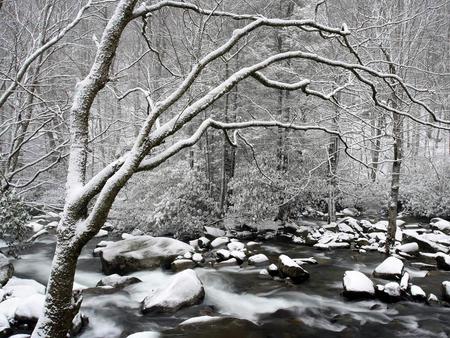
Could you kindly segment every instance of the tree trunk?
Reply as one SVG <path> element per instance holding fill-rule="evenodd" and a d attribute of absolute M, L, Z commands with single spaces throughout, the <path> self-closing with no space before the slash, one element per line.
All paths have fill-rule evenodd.
<path fill-rule="evenodd" d="M 394 142 L 393 147 L 394 155 L 392 169 L 390 194 L 388 204 L 388 228 L 385 246 L 385 251 L 386 255 L 390 255 L 390 249 L 395 242 L 395 236 L 397 229 L 396 223 L 398 211 L 398 200 L 400 184 L 400 175 L 403 151 L 402 150 L 402 141 L 403 119 L 399 114 L 393 113 L 393 134 Z M 396 108 L 395 98 L 392 105 Z"/>

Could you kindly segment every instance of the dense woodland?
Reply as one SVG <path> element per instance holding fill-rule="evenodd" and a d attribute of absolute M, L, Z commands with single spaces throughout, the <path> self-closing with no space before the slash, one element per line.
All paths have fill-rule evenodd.
<path fill-rule="evenodd" d="M 4 241 L 17 246 L 27 235 L 23 226 L 31 217 L 46 212 L 63 213 L 57 230 L 58 242 L 48 292 L 53 295 L 33 337 L 63 337 L 79 305 L 71 296 L 72 285 L 60 289 L 58 280 L 73 281 L 76 261 L 83 247 L 108 222 L 116 233 L 139 231 L 144 234 L 169 236 L 186 241 L 202 234 L 203 226 L 228 227 L 276 220 L 282 224 L 308 217 L 335 223 L 344 208 L 375 219 L 388 218 L 386 253 L 395 242 L 397 213 L 417 218 L 450 217 L 450 3 L 445 0 L 321 0 L 237 0 L 153 1 L 119 0 L 4 0 L 0 2 L 0 207 L 1 231 Z"/>

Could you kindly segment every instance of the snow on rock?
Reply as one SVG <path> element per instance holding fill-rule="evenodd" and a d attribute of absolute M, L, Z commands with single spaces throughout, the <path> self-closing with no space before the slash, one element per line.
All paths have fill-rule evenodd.
<path fill-rule="evenodd" d="M 228 237 L 218 237 L 214 239 L 210 244 L 212 248 L 216 248 L 226 244 L 230 241 Z"/>
<path fill-rule="evenodd" d="M 21 322 L 36 322 L 42 313 L 44 308 L 45 296 L 41 294 L 36 294 L 23 299 L 18 305 L 15 311 L 14 319 Z"/>
<path fill-rule="evenodd" d="M 372 281 L 364 274 L 358 271 L 346 271 L 343 278 L 343 285 L 344 291 L 343 293 L 345 297 L 352 299 L 373 297 L 375 294 L 375 289 Z"/>
<path fill-rule="evenodd" d="M 103 229 L 100 229 L 98 233 L 94 236 L 97 238 L 106 237 L 108 235 L 108 231 Z"/>
<path fill-rule="evenodd" d="M 14 267 L 13 265 L 6 256 L 0 253 L 0 286 L 6 284 L 10 279 L 14 273 Z"/>
<path fill-rule="evenodd" d="M 132 334 L 126 337 L 129 338 L 156 338 L 160 337 L 160 333 L 152 331 L 142 331 L 144 332 L 139 332 Z"/>
<path fill-rule="evenodd" d="M 25 279 L 14 277 L 13 276 L 3 288 L 4 291 L 8 293 L 12 297 L 17 297 L 22 298 L 30 296 L 36 294 L 45 294 L 45 286 L 37 281 L 30 279 Z"/>
<path fill-rule="evenodd" d="M 202 255 L 203 254 L 198 253 L 194 253 L 192 256 L 192 260 L 197 263 L 201 263 L 205 261 Z"/>
<path fill-rule="evenodd" d="M 242 243 L 237 241 L 234 241 L 227 244 L 228 250 L 233 251 L 243 251 L 245 248 L 245 244 Z"/>
<path fill-rule="evenodd" d="M 401 289 L 400 285 L 396 282 L 390 282 L 385 285 L 377 285 L 376 288 L 376 293 L 377 297 L 386 302 L 395 302 L 400 300 L 401 298 Z"/>
<path fill-rule="evenodd" d="M 10 325 L 8 319 L 4 314 L 0 314 L 0 336 L 5 337 L 6 337 L 10 329 Z"/>
<path fill-rule="evenodd" d="M 144 269 L 157 267 L 161 266 L 168 267 L 175 258 L 179 255 L 183 255 L 187 252 L 191 252 L 195 250 L 190 245 L 175 239 L 163 237 L 141 236 L 137 237 L 133 237 L 112 243 L 103 248 L 100 255 L 103 272 L 107 274 L 116 273 L 125 273 Z"/>
<path fill-rule="evenodd" d="M 437 229 L 445 233 L 449 234 L 450 232 L 450 221 L 445 220 L 441 218 L 434 218 L 430 220 L 430 224 L 433 229 Z"/>
<path fill-rule="evenodd" d="M 239 264 L 242 264 L 246 258 L 246 256 L 245 252 L 237 250 L 234 250 L 230 252 L 230 256 L 236 259 Z"/>
<path fill-rule="evenodd" d="M 270 279 L 271 277 L 271 276 L 268 271 L 267 269 L 261 269 L 258 275 L 259 278 L 264 279 Z"/>
<path fill-rule="evenodd" d="M 435 294 L 431 293 L 430 293 L 427 299 L 428 302 L 431 303 L 438 303 L 439 301 L 439 300 Z"/>
<path fill-rule="evenodd" d="M 338 226 L 338 231 L 344 233 L 354 233 L 354 229 L 350 226 L 345 223 L 339 223 Z"/>
<path fill-rule="evenodd" d="M 283 254 L 278 257 L 278 269 L 282 276 L 286 277 L 290 277 L 290 278 L 294 283 L 298 283 L 303 281 L 309 278 L 309 273 L 295 262 L 295 261 L 286 255 Z"/>
<path fill-rule="evenodd" d="M 171 263 L 171 270 L 175 272 L 178 272 L 183 270 L 190 269 L 194 268 L 196 265 L 196 263 L 190 259 L 177 259 Z"/>
<path fill-rule="evenodd" d="M 310 264 L 314 265 L 319 263 L 317 261 L 314 257 L 308 257 L 310 258 L 296 258 L 292 259 L 299 265 Z"/>
<path fill-rule="evenodd" d="M 425 301 L 427 297 L 426 294 L 423 289 L 419 286 L 415 285 L 411 285 L 410 292 L 413 299 L 419 301 Z"/>
<path fill-rule="evenodd" d="M 448 247 L 435 241 L 443 236 L 433 236 L 433 234 L 424 234 L 420 233 L 416 230 L 408 229 L 410 230 L 404 230 L 403 232 L 406 242 L 417 242 L 421 250 L 426 251 L 437 252 L 441 252 L 448 253 L 450 249 Z"/>
<path fill-rule="evenodd" d="M 442 296 L 445 301 L 450 302 L 450 283 L 449 281 L 445 281 L 443 282 L 442 283 Z M 0 305 L 1 307 L 1 302 Z"/>
<path fill-rule="evenodd" d="M 248 258 L 248 264 L 253 265 L 261 265 L 265 264 L 269 261 L 268 257 L 264 254 L 257 254 Z"/>
<path fill-rule="evenodd" d="M 213 238 L 224 237 L 226 234 L 227 233 L 223 230 L 217 228 L 206 226 L 204 226 L 204 232 L 205 236 L 208 236 Z"/>
<path fill-rule="evenodd" d="M 449 255 L 442 253 L 438 253 L 435 258 L 436 259 L 437 267 L 438 269 L 443 270 L 450 271 L 450 255 Z"/>
<path fill-rule="evenodd" d="M 400 284 L 401 289 L 404 291 L 408 290 L 409 286 L 410 274 L 408 272 L 404 272 L 404 273 L 401 279 Z"/>
<path fill-rule="evenodd" d="M 198 243 L 199 248 L 207 248 L 211 242 L 208 238 L 204 237 L 201 237 L 199 238 L 197 243 Z"/>
<path fill-rule="evenodd" d="M 191 269 L 188 269 L 176 274 L 168 285 L 157 290 L 153 294 L 146 297 L 142 303 L 142 313 L 172 313 L 183 307 L 194 305 L 202 302 L 205 294 L 204 288 L 195 271 Z"/>
<path fill-rule="evenodd" d="M 346 208 L 342 210 L 341 209 L 341 214 L 345 216 L 349 216 L 353 217 L 358 215 L 359 214 L 358 210 L 357 210 L 353 208 Z"/>
<path fill-rule="evenodd" d="M 124 287 L 129 285 L 141 282 L 139 278 L 131 276 L 121 276 L 117 274 L 114 274 L 104 277 L 98 282 L 96 286 L 109 286 L 113 287 L 118 288 Z"/>
<path fill-rule="evenodd" d="M 7 299 L 0 303 L 0 314 L 6 316 L 6 318 L 11 322 L 14 318 L 15 313 L 16 309 L 18 306 L 23 300 L 22 298 L 14 297 Z"/>
<path fill-rule="evenodd" d="M 277 276 L 278 276 L 279 272 L 277 265 L 273 264 L 270 264 L 268 268 L 267 267 L 268 272 L 272 277 Z"/>
<path fill-rule="evenodd" d="M 376 277 L 388 279 L 400 279 L 403 273 L 404 267 L 404 265 L 402 261 L 398 258 L 391 256 L 387 258 L 381 263 L 381 264 L 376 267 L 373 273 L 374 276 Z"/>
<path fill-rule="evenodd" d="M 25 226 L 32 230 L 32 231 L 36 233 L 37 232 L 42 231 L 40 230 L 44 229 L 44 225 L 40 223 L 36 222 L 30 222 L 25 225 Z"/>
<path fill-rule="evenodd" d="M 225 260 L 215 263 L 215 265 L 214 266 L 218 268 L 221 267 L 231 266 L 235 266 L 238 265 L 238 260 L 237 262 L 236 258 L 230 258 L 226 260 Z"/>
<path fill-rule="evenodd" d="M 217 249 L 216 255 L 218 260 L 221 261 L 229 259 L 231 255 L 230 251 L 229 251 L 225 249 L 219 249 L 218 251 Z"/>
<path fill-rule="evenodd" d="M 395 248 L 396 252 L 402 252 L 410 254 L 413 254 L 418 253 L 419 249 L 419 244 L 418 246 L 417 242 L 411 242 L 409 243 L 408 243 L 398 246 Z"/>

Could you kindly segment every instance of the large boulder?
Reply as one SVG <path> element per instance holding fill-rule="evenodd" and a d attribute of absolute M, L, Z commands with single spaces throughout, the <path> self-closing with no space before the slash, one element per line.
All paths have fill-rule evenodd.
<path fill-rule="evenodd" d="M 25 322 L 27 323 L 32 322 L 36 322 L 39 318 L 43 311 L 44 307 L 45 295 L 40 294 L 36 294 L 29 297 L 23 299 L 18 305 L 15 311 L 15 320 L 19 322 Z"/>
<path fill-rule="evenodd" d="M 172 271 L 177 272 L 188 269 L 191 269 L 195 267 L 196 263 L 190 259 L 177 259 L 171 263 L 171 267 Z"/>
<path fill-rule="evenodd" d="M 256 266 L 265 264 L 269 262 L 269 261 L 268 257 L 264 254 L 260 253 L 249 257 L 248 259 L 248 263 L 251 265 L 256 265 Z"/>
<path fill-rule="evenodd" d="M 154 293 L 148 296 L 142 301 L 142 313 L 172 313 L 183 307 L 189 306 L 201 303 L 205 295 L 205 292 L 202 283 L 193 269 L 187 269 L 175 275 L 171 282 L 166 286 L 156 290 Z"/>
<path fill-rule="evenodd" d="M 149 268 L 153 268 L 161 266 L 165 267 L 169 267 L 173 260 L 178 256 L 183 255 L 187 252 L 193 252 L 194 250 L 190 245 L 175 239 L 164 237 L 140 236 L 138 237 L 132 237 L 112 243 L 103 248 L 100 254 L 103 272 L 107 274 L 119 273 L 121 274 Z"/>
<path fill-rule="evenodd" d="M 13 265 L 6 256 L 0 253 L 0 284 L 1 286 L 5 285 L 12 276 L 14 273 L 14 269 Z"/>
<path fill-rule="evenodd" d="M 384 260 L 381 264 L 376 267 L 373 273 L 374 276 L 380 278 L 398 280 L 400 279 L 403 273 L 404 267 L 404 263 L 399 259 L 395 257 L 391 256 Z"/>
<path fill-rule="evenodd" d="M 346 271 L 343 278 L 343 286 L 344 290 L 343 294 L 346 298 L 353 299 L 368 298 L 372 298 L 375 294 L 375 289 L 373 283 L 367 276 L 362 273 L 358 271 Z"/>
<path fill-rule="evenodd" d="M 441 218 L 434 218 L 430 220 L 430 224 L 433 229 L 436 229 L 441 231 L 447 234 L 450 234 L 450 221 L 445 220 Z"/>
<path fill-rule="evenodd" d="M 296 262 L 286 255 L 280 255 L 278 259 L 278 269 L 282 276 L 290 278 L 294 283 L 298 283 L 308 279 L 309 277 L 309 273 L 299 265 Z"/>

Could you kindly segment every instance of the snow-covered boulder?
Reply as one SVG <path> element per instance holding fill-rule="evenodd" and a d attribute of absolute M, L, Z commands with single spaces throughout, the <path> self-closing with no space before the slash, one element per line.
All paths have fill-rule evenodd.
<path fill-rule="evenodd" d="M 114 274 L 104 277 L 98 282 L 96 286 L 110 286 L 116 288 L 120 288 L 125 287 L 129 285 L 141 282 L 142 281 L 138 278 L 133 276 L 121 276 L 117 274 Z"/>
<path fill-rule="evenodd" d="M 35 294 L 23 299 L 18 305 L 15 311 L 15 315 L 14 317 L 16 321 L 23 322 L 36 322 L 42 313 L 44 308 L 45 296 L 41 294 Z"/>
<path fill-rule="evenodd" d="M 438 253 L 436 256 L 436 261 L 438 269 L 449 271 L 450 271 L 450 255 L 449 255 L 442 253 Z"/>
<path fill-rule="evenodd" d="M 373 273 L 374 276 L 380 278 L 399 280 L 403 273 L 404 267 L 404 263 L 398 258 L 391 256 L 384 260 L 381 264 L 376 267 Z"/>
<path fill-rule="evenodd" d="M 344 296 L 351 299 L 366 298 L 372 298 L 375 294 L 375 289 L 372 281 L 364 274 L 358 271 L 346 271 L 343 278 L 343 283 L 344 293 L 343 291 Z"/>
<path fill-rule="evenodd" d="M 419 286 L 415 285 L 411 285 L 410 290 L 411 295 L 414 300 L 419 301 L 425 301 L 427 298 L 426 294 L 423 289 Z"/>
<path fill-rule="evenodd" d="M 408 243 L 398 246 L 395 248 L 396 252 L 401 252 L 409 254 L 414 254 L 418 253 L 419 249 L 419 244 L 418 246 L 417 242 L 411 242 L 409 243 Z"/>
<path fill-rule="evenodd" d="M 274 277 L 279 275 L 279 271 L 277 265 L 275 264 L 270 264 L 268 268 L 267 269 L 267 270 L 270 275 L 270 276 Z"/>
<path fill-rule="evenodd" d="M 202 254 L 198 253 L 194 253 L 192 256 L 192 260 L 197 263 L 201 263 L 205 261 L 204 256 L 203 258 Z"/>
<path fill-rule="evenodd" d="M 175 239 L 163 237 L 140 236 L 130 238 L 112 243 L 103 248 L 100 255 L 101 259 L 103 272 L 107 274 L 118 273 L 125 273 L 150 268 L 162 266 L 169 267 L 172 261 L 179 255 L 183 255 L 187 252 L 195 251 L 190 245 Z"/>
<path fill-rule="evenodd" d="M 227 246 L 228 250 L 233 251 L 243 251 L 245 248 L 245 244 L 242 243 L 237 241 L 233 241 L 227 244 Z"/>
<path fill-rule="evenodd" d="M 156 290 L 153 294 L 146 297 L 142 303 L 142 313 L 172 313 L 183 307 L 189 306 L 201 303 L 203 300 L 205 293 L 202 283 L 193 269 L 188 269 L 176 274 L 168 285 Z"/>
<path fill-rule="evenodd" d="M 401 287 L 399 283 L 395 282 L 390 282 L 384 285 L 377 285 L 376 289 L 376 293 L 377 297 L 386 302 L 395 302 L 400 300 L 401 298 Z"/>
<path fill-rule="evenodd" d="M 14 269 L 13 265 L 6 256 L 0 253 L 0 286 L 5 285 L 12 276 L 14 273 Z"/>
<path fill-rule="evenodd" d="M 309 278 L 309 273 L 295 262 L 295 261 L 286 255 L 280 255 L 278 259 L 278 269 L 282 276 L 290 278 L 294 283 L 298 283 L 303 281 Z"/>
<path fill-rule="evenodd" d="M 450 221 L 445 220 L 441 218 L 434 218 L 430 220 L 430 224 L 433 229 L 436 229 L 441 231 L 447 234 L 450 234 Z"/>
<path fill-rule="evenodd" d="M 248 264 L 252 265 L 256 265 L 256 266 L 265 264 L 269 261 L 268 257 L 264 254 L 255 254 L 257 255 L 250 256 L 248 259 Z"/>
<path fill-rule="evenodd" d="M 198 242 L 198 247 L 203 249 L 208 247 L 210 245 L 211 241 L 207 238 L 203 236 L 199 238 L 197 244 Z"/>
<path fill-rule="evenodd" d="M 45 294 L 45 286 L 37 281 L 30 279 L 25 279 L 13 277 L 4 285 L 3 290 L 7 293 L 12 297 L 24 298 L 36 294 Z"/>
<path fill-rule="evenodd" d="M 188 269 L 191 269 L 195 267 L 196 263 L 190 259 L 177 259 L 171 263 L 171 267 L 172 271 L 177 272 Z"/>
<path fill-rule="evenodd" d="M 230 251 L 229 251 L 225 249 L 220 249 L 216 251 L 216 256 L 219 262 L 220 261 L 221 261 L 229 259 L 231 255 Z"/>
<path fill-rule="evenodd" d="M 442 282 L 442 296 L 445 301 L 450 302 L 450 281 L 446 281 Z"/>
<path fill-rule="evenodd" d="M 236 250 L 234 250 L 230 252 L 230 256 L 236 259 L 238 263 L 238 264 L 242 264 L 245 260 L 246 259 L 246 255 L 244 251 Z"/>
<path fill-rule="evenodd" d="M 410 230 L 404 230 L 403 233 L 406 242 L 416 242 L 419 246 L 420 250 L 430 252 L 441 252 L 448 253 L 450 249 L 449 247 L 438 242 L 436 240 L 443 239 L 441 238 L 445 236 L 433 236 L 433 234 L 424 234 L 420 233 L 416 230 L 408 229 Z"/>
<path fill-rule="evenodd" d="M 214 239 L 210 244 L 212 248 L 217 248 L 226 244 L 230 241 L 228 237 L 218 237 Z"/>
<path fill-rule="evenodd" d="M 223 230 L 217 228 L 206 226 L 204 226 L 204 235 L 213 238 L 224 237 L 226 234 L 227 233 Z"/>

